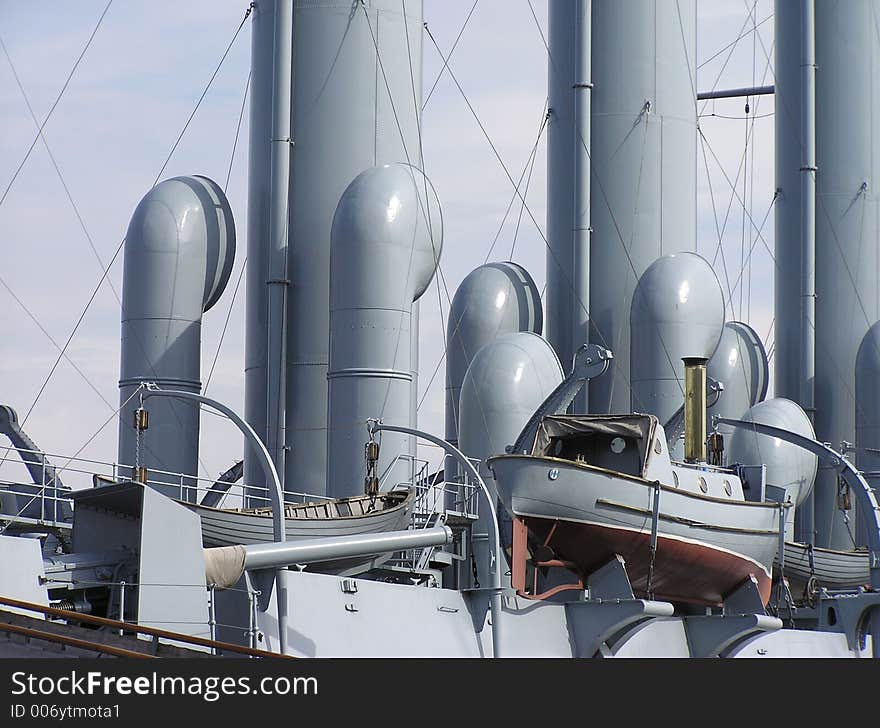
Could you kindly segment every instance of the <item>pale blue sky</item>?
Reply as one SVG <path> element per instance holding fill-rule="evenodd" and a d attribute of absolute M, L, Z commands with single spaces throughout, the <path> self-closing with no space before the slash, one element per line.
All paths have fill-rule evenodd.
<path fill-rule="evenodd" d="M 240 0 L 115 0 L 44 133 L 100 257 L 106 264 L 123 238 L 132 209 L 149 188 L 248 5 Z M 38 143 L 0 208 L 0 273 L 58 343 L 63 345 L 102 273 L 42 143 Z M 450 64 L 514 176 L 518 176 L 534 141 L 546 95 L 546 54 L 526 0 L 481 0 Z M 483 261 L 512 195 L 511 186 L 449 77 L 443 76 L 424 114 L 425 169 L 439 191 L 446 223 L 442 268 L 450 296 L 467 272 Z M 44 118 L 105 5 L 107 0 L 0 1 L 0 33 L 38 118 Z M 251 31 L 245 26 L 163 176 L 197 173 L 225 181 L 249 63 Z M 61 362 L 25 427 L 42 449 L 73 455 L 104 423 L 113 411 L 67 362 Z M 25 415 L 56 358 L 57 350 L 29 320 L 4 288 L 0 289 L 0 399 Z M 112 407 L 117 404 L 119 305 L 108 284 L 103 285 L 67 352 Z M 35 136 L 36 129 L 4 56 L 0 56 L 0 195 Z M 759 27 L 760 42 L 741 41 L 726 65 L 727 52 L 698 69 L 698 87 L 739 86 L 773 81 L 764 52 L 772 53 L 773 19 Z M 246 205 L 247 111 L 228 189 L 239 233 L 239 253 L 230 286 L 204 323 L 203 380 L 207 377 L 243 258 Z M 698 59 L 701 63 L 736 38 L 747 19 L 754 0 L 704 0 L 698 4 Z M 241 411 L 243 402 L 243 288 L 235 301 L 228 331 L 209 392 Z M 717 244 L 708 180 L 723 220 L 731 189 L 710 158 L 710 177 L 698 152 L 699 251 L 711 260 Z M 773 193 L 773 120 L 769 115 L 755 124 L 753 215 L 762 220 Z M 207 475 L 214 476 L 230 465 L 242 448 L 232 426 L 213 417 L 203 417 L 202 458 Z M 703 116 L 700 125 L 731 179 L 736 176 L 745 133 L 744 120 Z M 424 390 L 443 350 L 437 287 L 432 286 L 422 300 L 421 386 Z M 425 18 L 443 50 L 450 48 L 473 0 L 425 0 Z M 772 261 L 758 242 L 753 265 L 751 321 L 763 336 L 770 325 Z M 543 288 L 545 244 L 524 215 L 514 254 Z M 420 425 L 442 433 L 443 366 L 423 398 Z M 545 144 L 541 141 L 528 195 L 529 207 L 542 225 L 545 214 Z M 724 240 L 731 278 L 739 273 L 742 215 L 734 201 Z M 112 462 L 116 449 L 116 425 L 111 421 L 81 454 Z M 430 89 L 441 63 L 428 38 L 424 42 L 424 85 Z M 506 258 L 512 248 L 517 206 L 501 232 L 494 257 Z M 742 116 L 742 101 L 727 101 L 705 108 L 724 116 Z M 760 21 L 772 14 L 772 1 L 759 0 L 755 14 Z M 121 254 L 109 277 L 118 293 L 121 280 Z M 538 20 L 546 26 L 546 0 L 533 0 Z M 774 101 L 766 96 L 752 113 L 771 114 Z M 772 215 L 763 232 L 768 246 L 773 247 Z M 439 295 L 446 316 L 446 290 Z"/>

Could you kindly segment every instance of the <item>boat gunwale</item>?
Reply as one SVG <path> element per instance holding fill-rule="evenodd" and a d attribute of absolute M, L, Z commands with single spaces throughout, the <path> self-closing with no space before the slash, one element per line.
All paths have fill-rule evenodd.
<path fill-rule="evenodd" d="M 379 514 L 392 514 L 415 502 L 415 488 L 409 488 L 405 491 L 385 491 L 376 497 L 386 496 L 394 494 L 405 494 L 398 503 L 388 508 L 358 515 L 338 516 L 323 518 L 308 518 L 284 515 L 285 520 L 317 522 L 335 522 L 348 520 L 352 521 L 375 517 Z M 202 510 L 225 514 L 231 514 L 260 519 L 272 519 L 271 507 L 260 507 L 260 509 L 266 508 L 268 513 L 257 513 L 247 509 L 228 509 L 187 502 L 173 499 L 177 502 L 196 512 Z M 292 505 L 298 508 L 312 506 L 319 506 L 329 502 L 337 502 L 366 498 L 370 496 L 363 495 L 347 497 L 342 499 L 328 499 L 324 501 L 312 501 L 299 504 L 285 504 L 285 506 Z"/>
<path fill-rule="evenodd" d="M 755 501 L 726 499 L 694 492 L 641 477 L 585 463 L 581 463 L 552 456 L 510 453 L 491 457 L 485 460 L 490 469 L 495 461 L 517 458 L 557 464 L 577 470 L 584 470 L 602 475 L 624 479 L 652 489 L 659 483 L 661 490 L 697 499 L 703 501 L 741 506 L 759 507 L 778 510 L 780 504 L 774 501 Z M 791 506 L 788 504 L 781 504 L 787 508 Z"/>

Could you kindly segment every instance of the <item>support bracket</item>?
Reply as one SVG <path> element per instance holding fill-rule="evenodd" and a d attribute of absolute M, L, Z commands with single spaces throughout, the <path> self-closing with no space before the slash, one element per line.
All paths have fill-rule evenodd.
<path fill-rule="evenodd" d="M 818 628 L 822 631 L 845 633 L 849 650 L 864 650 L 866 646 L 866 639 L 868 632 L 867 625 L 871 610 L 877 608 L 876 618 L 880 618 L 880 592 L 860 592 L 829 595 L 821 597 L 817 608 L 819 617 Z"/>
<path fill-rule="evenodd" d="M 720 657 L 734 644 L 761 633 L 775 631 L 783 628 L 781 619 L 763 614 L 743 614 L 737 615 L 685 616 L 685 630 L 688 644 L 692 657 L 701 658 Z"/>

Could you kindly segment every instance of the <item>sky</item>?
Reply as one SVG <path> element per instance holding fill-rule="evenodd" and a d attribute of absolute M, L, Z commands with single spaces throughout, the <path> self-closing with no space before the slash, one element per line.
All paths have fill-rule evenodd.
<path fill-rule="evenodd" d="M 12 72 L 13 66 L 35 117 L 43 123 L 108 0 L 0 0 L 0 35 L 7 53 L 0 53 L 0 196 L 9 188 L 0 206 L 0 403 L 13 406 L 35 443 L 63 465 L 71 455 L 111 463 L 116 456 L 122 252 L 114 259 L 134 208 L 159 175 L 204 174 L 225 186 L 236 221 L 239 251 L 227 291 L 203 321 L 202 378 L 208 394 L 243 412 L 244 285 L 233 295 L 241 269 L 246 229 L 247 107 L 235 146 L 250 59 L 250 28 L 243 26 L 178 146 L 168 155 L 244 15 L 247 3 L 240 0 L 113 0 L 88 49 L 25 163 L 18 169 L 37 136 L 37 126 Z M 448 73 L 441 74 L 423 116 L 424 167 L 436 188 L 445 214 L 441 275 L 422 298 L 419 427 L 442 434 L 444 400 L 443 331 L 451 295 L 470 270 L 483 263 L 497 234 L 491 260 L 513 259 L 526 267 L 543 290 L 545 257 L 544 240 L 516 203 L 505 218 L 514 190 Z M 742 99 L 699 103 L 699 114 L 697 251 L 715 264 L 731 316 L 750 323 L 771 345 L 773 226 L 773 98 L 765 95 L 752 103 L 753 126 L 745 120 Z M 546 103 L 547 56 L 528 0 L 479 0 L 449 64 L 514 179 L 529 160 Z M 697 89 L 773 84 L 773 0 L 701 0 L 697 6 Z M 210 415 L 202 416 L 201 475 L 215 478 L 241 456 L 240 437 L 230 422 Z M 425 0 L 425 20 L 443 52 L 449 52 L 473 4 L 473 0 Z M 526 197 L 531 214 L 543 227 L 546 213 L 546 134 L 539 141 Z M 430 39 L 425 36 L 423 82 L 426 94 L 440 74 L 443 62 Z M 67 480 L 75 487 L 87 484 L 91 464 L 73 462 Z M 536 19 L 546 35 L 547 0 L 531 0 Z M 14 477 L 15 467 L 0 463 L 0 478 Z M 763 232 L 757 237 L 738 199 Z M 76 326 L 63 360 L 55 361 Z M 730 45 L 756 23 L 757 31 Z M 747 250 L 754 249 L 750 264 L 742 265 Z M 751 133 L 747 155 L 743 154 L 747 130 Z"/>

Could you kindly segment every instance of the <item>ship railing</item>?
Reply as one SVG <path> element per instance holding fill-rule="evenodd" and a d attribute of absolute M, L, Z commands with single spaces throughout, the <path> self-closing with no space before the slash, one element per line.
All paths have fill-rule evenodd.
<path fill-rule="evenodd" d="M 236 598 L 246 602 L 247 622 L 224 622 L 218 613 L 217 587 L 213 584 L 161 583 L 129 581 L 99 581 L 77 580 L 77 588 L 95 591 L 100 588 L 107 588 L 111 593 L 106 617 L 91 614 L 90 600 L 66 597 L 68 580 L 55 578 L 50 574 L 44 578 L 51 595 L 48 606 L 28 603 L 6 597 L 0 597 L 0 614 L 7 608 L 32 611 L 44 614 L 46 619 L 90 625 L 98 632 L 109 631 L 119 635 L 134 634 L 149 638 L 154 642 L 181 643 L 218 655 L 223 654 L 257 657 L 281 657 L 281 655 L 260 648 L 265 638 L 260 628 L 258 606 L 261 590 L 249 587 L 223 587 L 224 592 L 237 594 Z M 184 588 L 205 593 L 206 619 L 186 622 L 177 619 L 161 620 L 150 619 L 150 626 L 142 626 L 132 619 L 140 589 L 167 589 L 171 599 L 174 592 Z M 234 639 L 232 643 L 220 641 L 221 633 Z M 187 628 L 186 634 L 178 631 L 181 627 Z M 101 647 L 101 640 L 96 640 L 96 646 Z M 138 654 L 127 654 L 122 656 L 141 656 Z"/>
<path fill-rule="evenodd" d="M 132 465 L 30 450 L 6 448 L 0 452 L 0 522 L 5 521 L 0 527 L 0 532 L 15 522 L 20 525 L 32 524 L 56 527 L 69 527 L 70 492 L 120 482 L 132 482 L 145 473 Z M 149 468 L 143 483 L 179 500 L 195 503 L 200 502 L 207 493 L 216 491 L 217 479 L 153 468 Z M 271 505 L 268 488 L 263 484 L 226 483 L 214 507 L 258 507 Z M 330 500 L 329 497 L 288 490 L 283 490 L 285 502 L 300 503 Z M 25 503 L 10 513 L 3 502 L 2 493 L 25 498 Z M 34 482 L 33 472 L 36 467 L 40 472 L 39 482 Z"/>
<path fill-rule="evenodd" d="M 472 483 L 463 475 L 457 475 L 453 480 L 445 480 L 443 469 L 431 473 L 429 469 L 430 463 L 425 459 L 406 454 L 397 455 L 386 470 L 386 474 L 394 471 L 394 466 L 402 462 L 408 463 L 409 481 L 396 483 L 395 487 L 403 486 L 415 489 L 415 496 L 410 525 L 410 529 L 422 529 L 431 527 L 441 519 L 454 527 L 478 519 L 478 486 Z M 388 561 L 391 565 L 411 571 L 422 571 L 427 569 L 433 555 L 439 548 L 435 546 L 398 552 Z M 480 460 L 470 459 L 478 469 Z"/>

